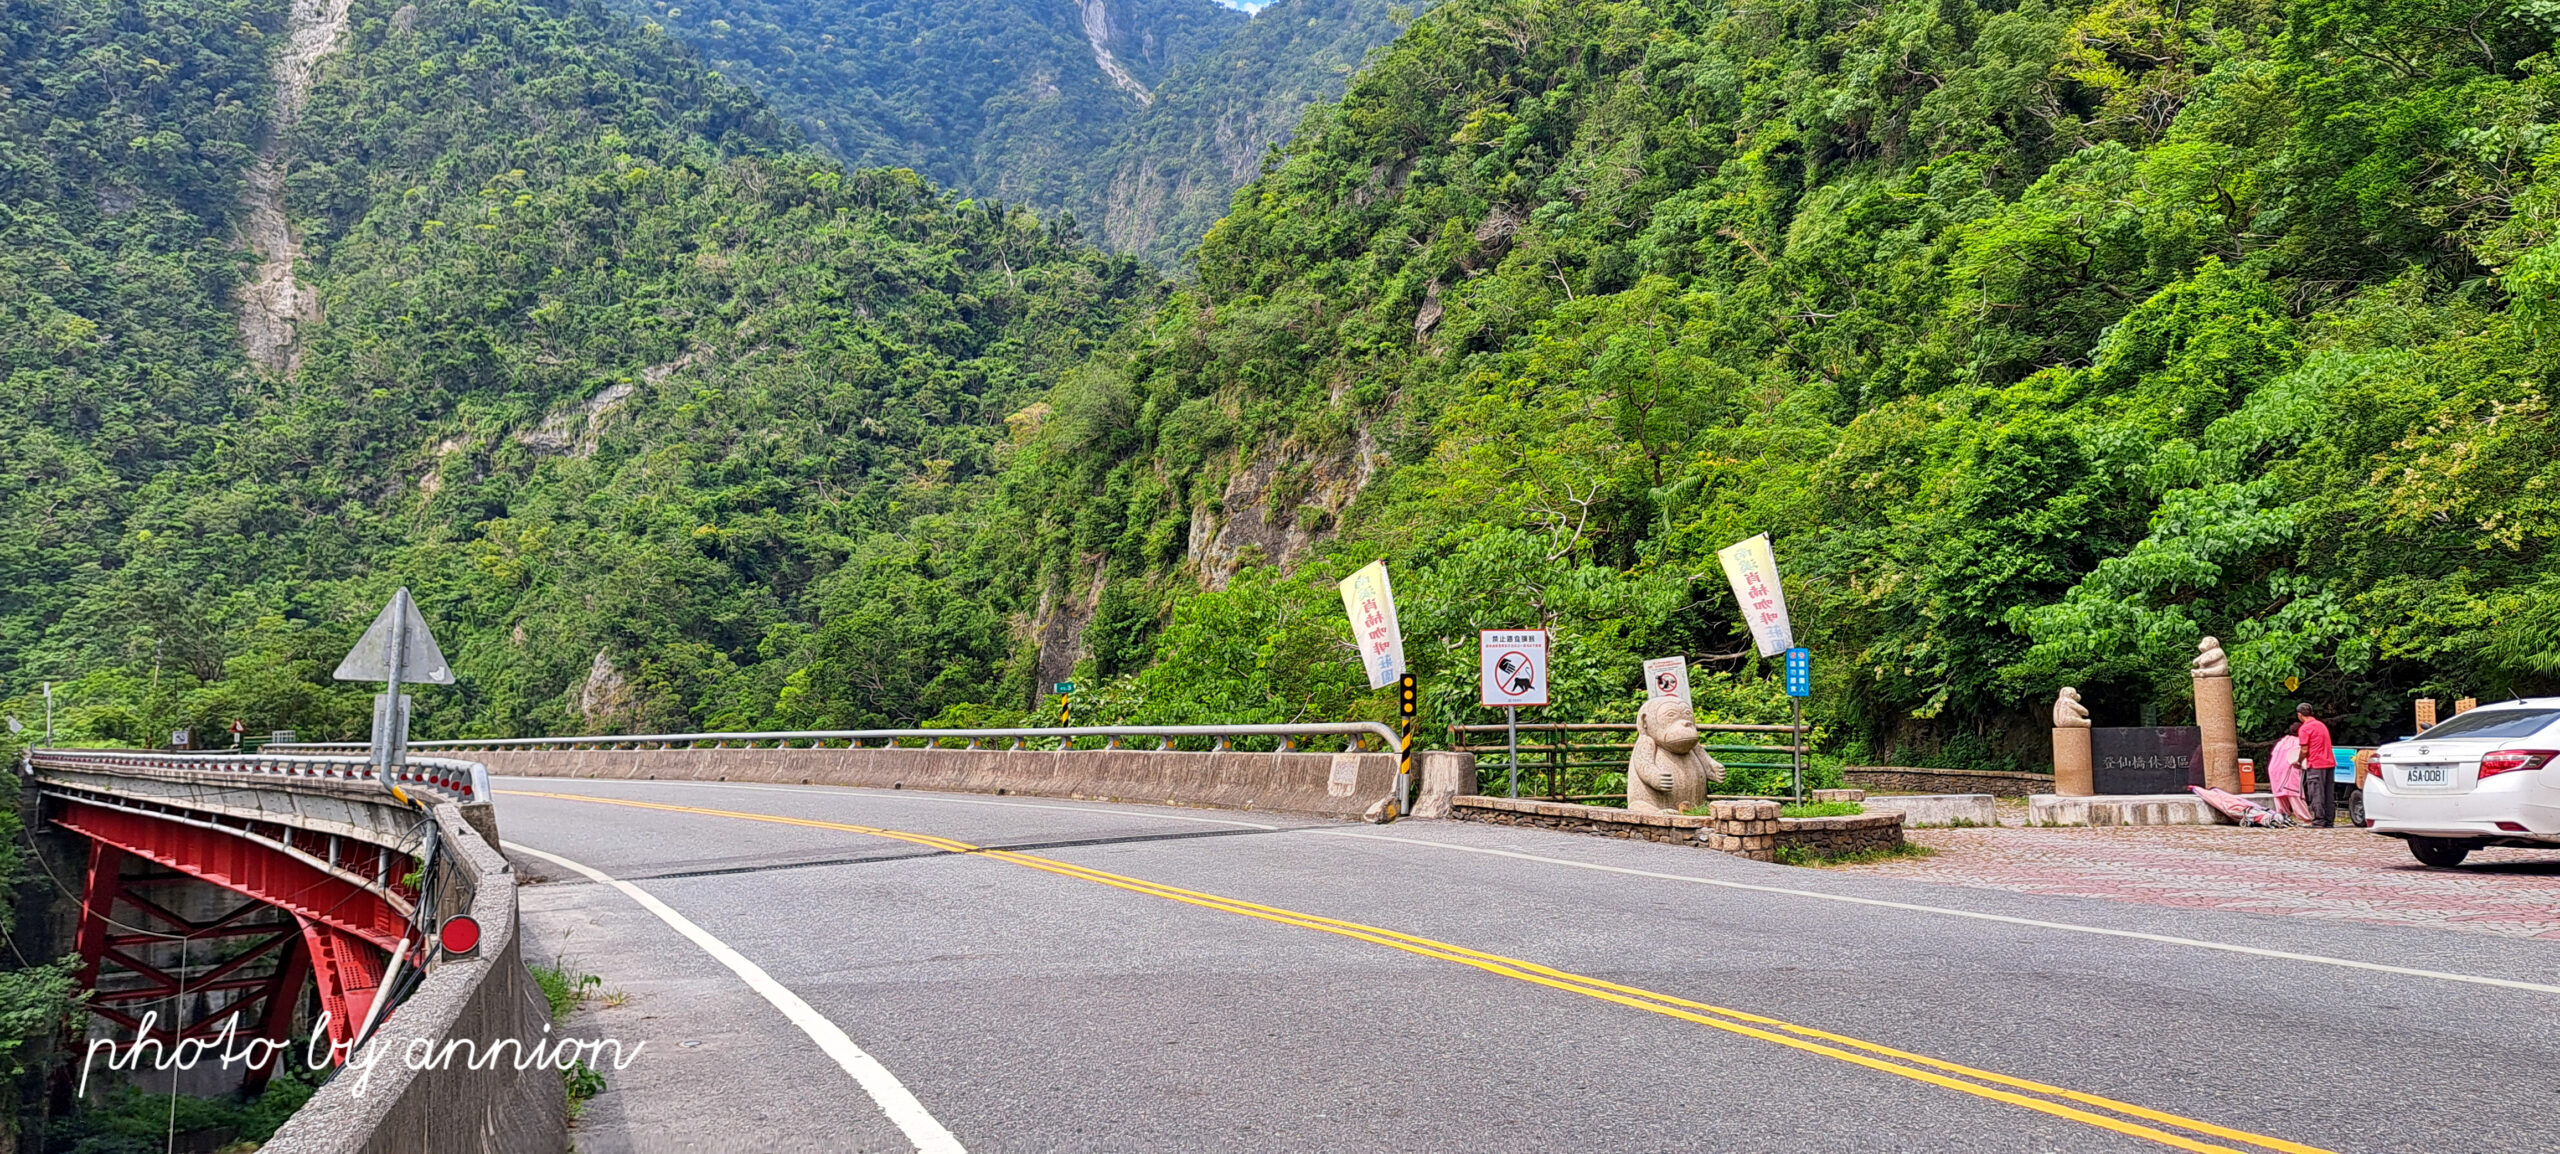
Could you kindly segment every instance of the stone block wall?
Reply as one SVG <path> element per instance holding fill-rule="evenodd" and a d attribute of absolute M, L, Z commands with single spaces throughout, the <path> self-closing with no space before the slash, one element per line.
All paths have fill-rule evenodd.
<path fill-rule="evenodd" d="M 1799 847 L 1812 854 L 1831 856 L 1898 846 L 1902 841 L 1901 813 L 1892 812 L 1829 818 L 1782 819 L 1780 802 L 1765 800 L 1737 799 L 1711 801 L 1707 815 L 1637 813 L 1617 808 L 1483 796 L 1454 797 L 1451 815 L 1457 819 L 1667 843 L 1701 846 L 1759 861 L 1774 861 L 1780 847 Z"/>
<path fill-rule="evenodd" d="M 1863 852 L 1894 849 L 1903 843 L 1903 814 L 1889 811 L 1849 816 L 1781 820 L 1777 845 L 1820 856 L 1834 857 Z"/>
<path fill-rule="evenodd" d="M 1846 783 L 1874 792 L 1932 794 L 1988 793 L 2000 797 L 2021 798 L 2055 791 L 2054 778 L 2049 774 L 1903 767 L 1848 767 L 1843 771 Z"/>
<path fill-rule="evenodd" d="M 1452 799 L 1451 816 L 1458 819 L 1678 844 L 1697 844 L 1709 817 L 1672 814 L 1637 813 L 1618 808 L 1485 796 L 1462 796 Z"/>

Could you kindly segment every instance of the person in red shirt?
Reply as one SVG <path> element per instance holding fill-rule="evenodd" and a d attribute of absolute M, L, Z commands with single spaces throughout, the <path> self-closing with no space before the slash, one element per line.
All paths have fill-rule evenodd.
<path fill-rule="evenodd" d="M 2303 792 L 2314 816 L 2313 825 L 2334 825 L 2335 800 L 2332 782 L 2336 761 L 2331 736 L 2324 723 L 2318 720 L 2310 703 L 2299 703 L 2297 707 L 2298 728 L 2297 737 L 2303 764 L 2302 774 Z"/>

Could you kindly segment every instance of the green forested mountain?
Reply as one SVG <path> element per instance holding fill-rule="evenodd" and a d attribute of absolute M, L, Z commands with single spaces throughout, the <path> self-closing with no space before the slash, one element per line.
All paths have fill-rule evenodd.
<path fill-rule="evenodd" d="M 1248 19 L 1213 0 L 1087 0 L 1040 4 L 1024 0 L 874 0 L 837 4 L 747 0 L 618 0 L 625 11 L 686 40 L 723 75 L 755 87 L 804 129 L 809 139 L 857 167 L 910 167 L 943 185 L 986 196 L 1059 207 L 1080 197 L 1090 159 L 1112 148 L 1157 83 L 1179 66 L 1214 50 Z"/>
<path fill-rule="evenodd" d="M 1161 267 L 1173 267 L 1311 105 L 1336 99 L 1365 54 L 1392 38 L 1413 7 L 1380 0 L 1282 0 L 1252 18 L 1211 0 L 1078 0 L 1074 3 L 1031 3 L 1026 0 L 875 0 L 837 5 L 747 0 L 614 0 L 623 11 L 686 40 L 726 77 L 754 86 L 819 145 L 856 167 L 911 167 L 944 187 L 1074 215 L 1107 248 L 1144 255 Z"/>
<path fill-rule="evenodd" d="M 1053 221 L 826 160 L 673 35 L 578 4 L 362 0 L 281 147 L 311 312 L 285 374 L 240 353 L 244 178 L 268 139 L 284 7 L 9 0 L 0 34 L 8 501 L 0 502 L 0 690 L 21 717 L 54 678 L 75 738 L 123 741 L 228 720 L 352 736 L 363 692 L 323 678 L 392 586 L 416 588 L 464 683 L 420 698 L 432 734 L 859 724 L 1025 716 L 1041 683 L 1073 673 L 1088 717 L 1249 720 L 1386 714 L 1358 679 L 1331 581 L 1387 557 L 1434 725 L 1471 716 L 1473 629 L 1543 623 L 1557 631 L 1558 719 L 1621 715 L 1642 657 L 1685 651 L 1707 665 L 1701 699 L 1734 717 L 1783 708 L 1740 640 L 1713 549 L 1762 530 L 1775 537 L 1834 755 L 1988 766 L 2035 750 L 2054 688 L 2079 684 L 2104 721 L 2181 717 L 2196 636 L 2226 639 L 2252 730 L 2300 696 L 2343 713 L 2342 738 L 2394 733 L 2414 691 L 2491 696 L 2560 686 L 2559 448 L 2542 337 L 2560 277 L 2542 168 L 2554 113 L 2553 30 L 2535 14 L 2324 2 L 2212 8 L 1929 0 L 1875 5 L 1457 0 L 1421 16 L 1243 192 L 1198 248 L 1198 282 L 1172 287 Z"/>
<path fill-rule="evenodd" d="M 1150 274 L 1027 215 L 953 198 L 908 173 L 847 171 L 802 149 L 781 122 L 671 41 L 577 4 L 517 6 L 359 3 L 287 140 L 286 203 L 304 254 L 294 271 L 318 302 L 290 377 L 259 371 L 240 352 L 242 172 L 267 134 L 268 63 L 288 16 L 275 5 L 208 22 L 197 5 L 11 7 L 8 293 L 8 364 L 6 679 L 27 717 L 39 679 L 59 680 L 75 733 L 128 742 L 233 715 L 328 734 L 355 726 L 357 698 L 324 681 L 350 622 L 401 581 L 418 586 L 456 662 L 486 673 L 433 703 L 441 727 L 553 728 L 597 717 L 684 717 L 763 647 L 791 655 L 790 621 L 837 588 L 826 581 L 875 529 L 932 518 L 1002 453 L 1003 421 L 1155 292 Z"/>
<path fill-rule="evenodd" d="M 1256 176 L 1273 145 L 1287 140 L 1310 108 L 1333 102 L 1370 52 L 1390 41 L 1425 3 L 1395 4 L 1380 0 L 1282 0 L 1263 9 L 1217 49 L 1173 70 L 1154 90 L 1154 100 L 1136 114 L 1113 149 L 1086 168 L 1085 184 L 1068 204 L 1081 220 L 1096 221 L 1105 247 L 1142 255 L 1162 268 L 1178 267 L 1214 221 L 1225 215 L 1234 192 Z"/>

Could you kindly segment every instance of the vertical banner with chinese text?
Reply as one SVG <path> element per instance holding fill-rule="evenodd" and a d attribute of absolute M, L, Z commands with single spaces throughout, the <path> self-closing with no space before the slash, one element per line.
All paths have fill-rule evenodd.
<path fill-rule="evenodd" d="M 1761 657 L 1774 656 L 1794 647 L 1792 629 L 1771 545 L 1765 533 L 1720 550 L 1718 554 Z"/>
<path fill-rule="evenodd" d="M 1341 581 L 1339 587 L 1371 689 L 1396 683 L 1407 668 L 1389 580 L 1383 561 L 1375 561 Z"/>

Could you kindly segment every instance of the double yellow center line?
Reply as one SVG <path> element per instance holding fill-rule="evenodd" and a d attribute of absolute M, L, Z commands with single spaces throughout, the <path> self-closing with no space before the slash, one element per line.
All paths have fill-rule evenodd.
<path fill-rule="evenodd" d="M 1039 871 L 1217 911 L 1349 938 L 1672 1018 L 2184 1150 L 2203 1152 L 2259 1150 L 2298 1154 L 2328 1154 L 2320 1148 L 2224 1126 L 2134 1104 L 1950 1062 L 1756 1014 L 1676 997 L 1397 931 L 1167 885 L 1025 853 L 984 847 L 941 836 L 829 821 L 583 795 L 528 791 L 499 791 L 511 795 L 628 807 L 846 832 L 896 840 L 952 853 L 980 856 Z"/>

